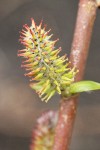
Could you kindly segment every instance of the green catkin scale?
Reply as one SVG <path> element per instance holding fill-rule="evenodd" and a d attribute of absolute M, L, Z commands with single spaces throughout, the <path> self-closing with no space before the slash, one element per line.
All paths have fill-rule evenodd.
<path fill-rule="evenodd" d="M 42 101 L 46 101 L 47 102 L 56 92 L 60 94 L 62 94 L 62 92 L 74 82 L 74 78 L 77 72 L 75 68 L 75 67 L 71 69 L 69 66 L 68 58 L 65 55 L 61 57 L 58 55 L 61 50 L 61 48 L 55 48 L 55 45 L 58 40 L 58 39 L 54 41 L 52 40 L 51 39 L 52 35 L 53 34 L 49 35 L 50 29 L 49 31 L 45 31 L 45 25 L 42 29 L 42 20 L 39 26 L 36 25 L 33 18 L 32 21 L 32 23 L 30 27 L 28 25 L 24 25 L 24 28 L 21 33 L 20 40 L 22 44 L 23 44 L 25 49 L 21 50 L 19 50 L 18 55 L 24 57 L 26 60 L 22 63 L 22 67 L 29 71 L 29 72 L 24 75 L 27 76 L 31 77 L 31 79 L 32 83 L 30 85 L 32 89 L 36 90 L 36 91 L 39 95 Z"/>

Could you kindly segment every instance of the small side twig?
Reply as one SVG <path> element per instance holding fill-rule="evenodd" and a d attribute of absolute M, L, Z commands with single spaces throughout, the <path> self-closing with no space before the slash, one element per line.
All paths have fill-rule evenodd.
<path fill-rule="evenodd" d="M 70 61 L 72 62 L 72 66 L 76 66 L 79 70 L 79 72 L 76 76 L 75 82 L 76 81 L 78 81 L 82 79 L 83 77 L 85 66 L 88 54 L 89 44 L 91 39 L 91 35 L 96 14 L 97 4 L 96 0 L 80 0 L 79 5 L 78 13 L 77 18 L 76 26 L 72 46 L 70 57 Z M 54 143 L 53 150 L 69 150 L 69 146 L 72 133 L 73 126 L 76 112 L 78 96 L 77 96 L 66 99 L 62 99 L 61 102 L 60 106 L 58 122 L 55 131 L 55 138 Z"/>

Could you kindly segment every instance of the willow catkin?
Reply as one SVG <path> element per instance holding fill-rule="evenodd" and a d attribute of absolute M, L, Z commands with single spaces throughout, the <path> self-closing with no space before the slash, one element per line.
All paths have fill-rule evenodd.
<path fill-rule="evenodd" d="M 49 35 L 50 29 L 49 31 L 45 31 L 45 25 L 42 29 L 42 20 L 38 27 L 35 23 L 33 18 L 32 21 L 32 23 L 30 27 L 29 26 L 25 24 L 23 27 L 24 27 L 21 32 L 20 41 L 24 46 L 25 49 L 19 50 L 18 55 L 23 57 L 26 59 L 22 64 L 21 66 L 28 70 L 29 72 L 24 75 L 31 77 L 31 79 L 32 83 L 30 85 L 32 89 L 35 89 L 42 101 L 46 101 L 47 102 L 56 92 L 60 94 L 67 88 L 65 87 L 69 87 L 70 85 L 74 80 L 75 75 L 77 72 L 75 69 L 75 67 L 71 69 L 69 66 L 69 64 L 67 56 L 65 55 L 61 57 L 59 55 L 60 50 L 61 52 L 61 47 L 56 49 L 55 46 L 55 45 L 58 40 L 51 40 L 52 35 L 53 34 Z"/>

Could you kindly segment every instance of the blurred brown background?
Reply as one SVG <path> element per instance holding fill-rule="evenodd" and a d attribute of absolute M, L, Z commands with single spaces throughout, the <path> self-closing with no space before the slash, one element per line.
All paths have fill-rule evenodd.
<path fill-rule="evenodd" d="M 71 45 L 77 11 L 78 4 L 78 0 L 0 0 L 0 150 L 29 150 L 30 138 L 32 133 L 32 129 L 35 123 L 36 118 L 43 110 L 48 109 L 57 109 L 60 97 L 57 95 L 53 97 L 51 101 L 46 104 L 40 101 L 38 97 L 35 93 L 29 86 L 29 79 L 24 77 L 24 70 L 20 66 L 22 59 L 17 57 L 17 50 L 22 48 L 18 41 L 19 36 L 19 32 L 22 28 L 22 25 L 26 23 L 30 25 L 31 23 L 30 18 L 33 17 L 38 24 L 43 17 L 45 25 L 46 23 L 50 29 L 51 28 L 55 38 L 59 37 L 60 41 L 58 45 L 62 46 L 62 54 L 67 53 L 69 54 Z M 71 146 L 71 150 L 100 150 L 100 92 L 97 91 L 90 94 L 81 94 L 78 109 Z M 90 48 L 90 51 L 87 64 L 85 76 L 84 78 L 100 82 L 100 40 L 100 10 L 98 10 Z"/>

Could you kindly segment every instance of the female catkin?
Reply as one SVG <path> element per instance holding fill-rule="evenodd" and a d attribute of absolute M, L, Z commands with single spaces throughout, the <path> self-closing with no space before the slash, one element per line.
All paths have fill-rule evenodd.
<path fill-rule="evenodd" d="M 32 23 L 30 27 L 29 26 L 25 24 L 24 27 L 21 32 L 20 41 L 24 46 L 25 49 L 21 50 L 19 50 L 18 55 L 23 57 L 27 60 L 23 61 L 23 62 L 21 66 L 28 70 L 29 72 L 24 75 L 27 76 L 31 77 L 31 80 L 29 81 L 34 81 L 29 85 L 33 88 L 31 89 L 35 89 L 37 93 L 38 93 L 42 100 L 47 102 L 56 92 L 60 94 L 65 90 L 65 88 L 70 86 L 70 85 L 74 80 L 75 75 L 77 72 L 75 68 L 75 67 L 71 69 L 69 66 L 68 58 L 65 55 L 61 57 L 58 55 L 61 50 L 61 47 L 56 49 L 55 46 L 55 45 L 58 40 L 58 39 L 53 41 L 51 38 L 53 34 L 49 35 L 50 29 L 49 31 L 45 31 L 45 25 L 42 29 L 42 20 L 39 25 L 39 26 L 36 25 L 33 18 L 32 21 Z"/>

